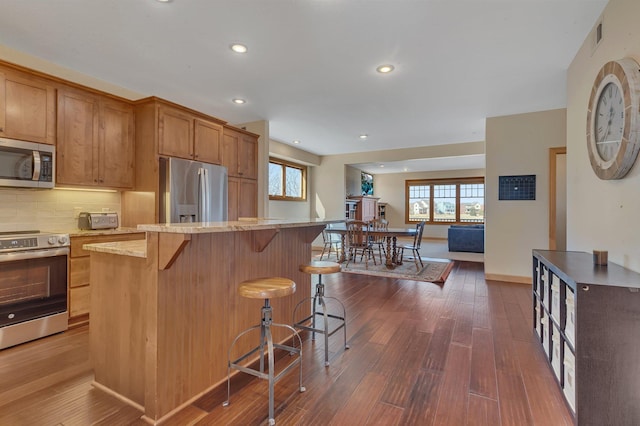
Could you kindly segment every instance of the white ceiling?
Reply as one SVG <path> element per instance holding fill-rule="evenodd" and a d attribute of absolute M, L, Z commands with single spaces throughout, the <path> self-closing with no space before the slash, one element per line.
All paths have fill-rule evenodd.
<path fill-rule="evenodd" d="M 606 0 L 175 0 L 167 4 L 151 0 L 1 0 L 0 5 L 0 41 L 3 45 L 143 94 L 158 96 L 235 123 L 269 120 L 271 138 L 285 143 L 300 140 L 298 148 L 321 155 L 467 142 L 484 140 L 486 117 L 566 107 L 566 69 L 606 5 Z M 250 47 L 247 55 L 234 54 L 228 46 L 239 41 Z M 386 76 L 374 70 L 383 63 L 392 63 L 396 71 Z M 246 98 L 246 105 L 233 105 L 231 98 Z M 364 132 L 370 136 L 364 141 L 357 137 Z"/>

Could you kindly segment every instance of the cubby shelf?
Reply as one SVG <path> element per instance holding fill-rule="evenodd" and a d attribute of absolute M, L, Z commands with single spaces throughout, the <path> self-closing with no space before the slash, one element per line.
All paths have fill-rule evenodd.
<path fill-rule="evenodd" d="M 533 250 L 533 328 L 568 404 L 573 411 L 576 423 L 582 425 L 625 424 L 640 424 L 640 401 L 636 387 L 640 381 L 640 368 L 637 361 L 640 357 L 640 274 L 610 262 L 607 267 L 594 265 L 592 255 L 588 253 L 541 250 Z"/>

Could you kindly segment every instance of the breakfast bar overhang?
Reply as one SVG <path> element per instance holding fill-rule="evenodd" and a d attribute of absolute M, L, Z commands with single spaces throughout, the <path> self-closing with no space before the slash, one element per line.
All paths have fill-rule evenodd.
<path fill-rule="evenodd" d="M 142 410 L 146 421 L 153 424 L 161 422 L 226 379 L 227 369 L 227 351 L 233 338 L 241 331 L 259 322 L 261 301 L 242 298 L 237 295 L 237 286 L 242 281 L 268 276 L 279 276 L 291 279 L 297 284 L 297 290 L 292 297 L 274 301 L 274 322 L 291 323 L 294 308 L 300 300 L 311 296 L 310 276 L 299 271 L 298 265 L 311 260 L 311 244 L 331 220 L 263 220 L 257 219 L 234 222 L 140 225 L 138 229 L 146 232 L 146 240 L 84 245 L 90 251 L 91 311 L 90 344 L 92 362 L 95 374 L 94 385 Z M 242 353 L 251 347 L 252 341 L 237 343 L 237 352 Z M 274 340 L 282 340 L 287 336 L 275 334 Z"/>

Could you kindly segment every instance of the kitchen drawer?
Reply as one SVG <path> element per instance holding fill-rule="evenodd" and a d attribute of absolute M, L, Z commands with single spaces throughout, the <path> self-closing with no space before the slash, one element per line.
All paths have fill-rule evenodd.
<path fill-rule="evenodd" d="M 74 317 L 85 314 L 89 313 L 90 301 L 90 286 L 86 286 L 80 287 L 70 289 L 70 309 L 69 316 Z"/>
<path fill-rule="evenodd" d="M 71 237 L 71 245 L 70 254 L 71 258 L 85 256 L 89 256 L 90 252 L 83 249 L 83 245 L 87 244 L 109 242 L 123 241 L 145 239 L 147 235 L 143 232 L 139 233 L 112 234 L 104 235 L 91 235 L 75 237 Z"/>

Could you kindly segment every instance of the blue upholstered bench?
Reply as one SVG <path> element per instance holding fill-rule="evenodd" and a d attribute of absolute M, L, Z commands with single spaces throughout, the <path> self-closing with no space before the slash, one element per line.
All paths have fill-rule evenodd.
<path fill-rule="evenodd" d="M 449 251 L 464 252 L 469 252 L 484 253 L 484 224 L 480 225 L 451 225 L 448 230 L 448 247 Z"/>

